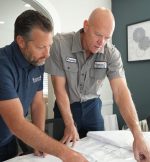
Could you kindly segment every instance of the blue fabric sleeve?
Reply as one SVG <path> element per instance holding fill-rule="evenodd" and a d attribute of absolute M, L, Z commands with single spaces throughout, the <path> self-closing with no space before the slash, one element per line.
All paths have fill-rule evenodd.
<path fill-rule="evenodd" d="M 41 69 L 41 72 L 42 76 L 40 84 L 37 91 L 39 91 L 43 90 L 43 83 L 44 71 L 44 65 Z"/>
<path fill-rule="evenodd" d="M 15 81 L 13 77 L 13 75 L 11 67 L 9 65 L 10 63 L 8 61 L 1 58 L 0 63 L 1 61 L 0 68 L 0 100 L 4 100 L 11 99 L 19 97 L 18 96 L 15 89 L 14 84 L 16 83 L 14 83 Z"/>

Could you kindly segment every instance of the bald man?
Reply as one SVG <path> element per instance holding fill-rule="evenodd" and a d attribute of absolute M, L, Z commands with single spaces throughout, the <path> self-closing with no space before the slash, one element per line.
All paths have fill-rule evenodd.
<path fill-rule="evenodd" d="M 73 141 L 73 145 L 79 138 L 85 137 L 88 131 L 97 131 L 104 130 L 104 123 L 101 111 L 102 102 L 100 98 L 101 92 L 100 90 L 104 79 L 107 75 L 113 92 L 114 98 L 124 119 L 131 131 L 134 137 L 134 142 L 133 146 L 135 158 L 139 160 L 142 159 L 150 161 L 150 155 L 149 148 L 144 141 L 139 124 L 137 113 L 128 88 L 127 85 L 122 62 L 120 52 L 111 44 L 108 41 L 112 36 L 115 26 L 114 16 L 110 10 L 105 8 L 96 8 L 89 17 L 89 19 L 84 21 L 83 28 L 78 31 L 65 34 L 56 34 L 51 50 L 51 55 L 46 62 L 45 71 L 51 75 L 53 85 L 56 98 L 54 109 L 54 117 L 63 119 L 65 126 L 64 135 L 62 139 L 63 144 Z"/>

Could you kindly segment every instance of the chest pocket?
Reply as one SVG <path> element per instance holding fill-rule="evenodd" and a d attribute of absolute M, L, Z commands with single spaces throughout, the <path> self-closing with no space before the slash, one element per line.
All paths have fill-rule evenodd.
<path fill-rule="evenodd" d="M 77 63 L 73 63 L 67 62 L 64 64 L 64 68 L 66 72 L 77 73 L 78 71 L 78 64 Z"/>
<path fill-rule="evenodd" d="M 106 70 L 108 69 L 104 68 L 99 69 L 95 68 L 91 68 L 90 71 L 90 77 L 94 79 L 95 77 L 95 80 L 103 80 L 106 76 Z"/>

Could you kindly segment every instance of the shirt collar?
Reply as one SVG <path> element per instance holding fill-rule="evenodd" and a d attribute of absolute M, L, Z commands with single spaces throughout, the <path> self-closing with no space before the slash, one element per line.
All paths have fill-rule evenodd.
<path fill-rule="evenodd" d="M 82 31 L 82 29 L 81 29 L 77 32 L 76 32 L 73 38 L 72 51 L 72 53 L 76 53 L 80 51 L 84 51 L 83 50 L 81 42 L 80 34 Z"/>
<path fill-rule="evenodd" d="M 30 68 L 34 65 L 32 65 L 26 60 L 21 51 L 17 43 L 14 41 L 13 43 L 12 41 L 13 53 L 15 58 L 18 64 L 21 68 Z"/>
<path fill-rule="evenodd" d="M 104 54 L 104 51 L 106 44 L 103 49 L 102 47 L 102 50 L 99 52 L 97 53 L 101 53 Z"/>

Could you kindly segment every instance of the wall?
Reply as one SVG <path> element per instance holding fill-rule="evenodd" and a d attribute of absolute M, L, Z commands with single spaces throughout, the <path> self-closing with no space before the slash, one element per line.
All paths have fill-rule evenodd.
<path fill-rule="evenodd" d="M 113 0 L 112 3 L 112 11 L 114 14 L 116 21 L 116 28 L 113 37 L 113 42 L 120 51 L 122 56 L 123 61 L 125 70 L 126 72 L 127 82 L 133 98 L 134 102 L 136 106 L 137 110 L 140 120 L 144 119 L 145 118 L 149 115 L 150 115 L 150 74 L 149 76 L 150 63 L 149 61 L 133 62 L 127 62 L 127 45 L 126 28 L 127 24 L 130 24 L 138 22 L 143 21 L 150 18 L 150 1 L 148 0 L 127 0 L 123 1 L 119 0 Z M 120 116 L 116 105 L 114 105 L 114 112 L 118 114 L 118 118 L 120 126 L 122 126 L 123 122 L 122 118 Z"/>
<path fill-rule="evenodd" d="M 84 19 L 88 18 L 89 15 L 91 11 L 95 8 L 100 6 L 104 6 L 110 8 L 111 8 L 111 0 L 78 0 L 74 1 L 68 0 L 63 0 L 60 4 L 60 0 L 50 0 L 51 4 L 52 3 L 56 10 L 60 19 L 61 27 L 61 31 L 64 32 L 72 31 L 80 29 L 82 26 Z"/>
<path fill-rule="evenodd" d="M 4 25 L 0 25 L 0 47 L 2 47 L 6 45 L 6 44 L 10 44 L 13 41 L 14 37 L 14 23 L 17 16 L 24 11 L 28 9 L 29 8 L 25 8 L 24 5 L 25 3 L 23 1 L 19 0 L 12 0 L 14 1 L 8 0 L 4 0 L 6 1 L 0 1 L 0 21 L 5 21 L 5 24 Z M 32 10 L 32 7 L 31 8 Z"/>

